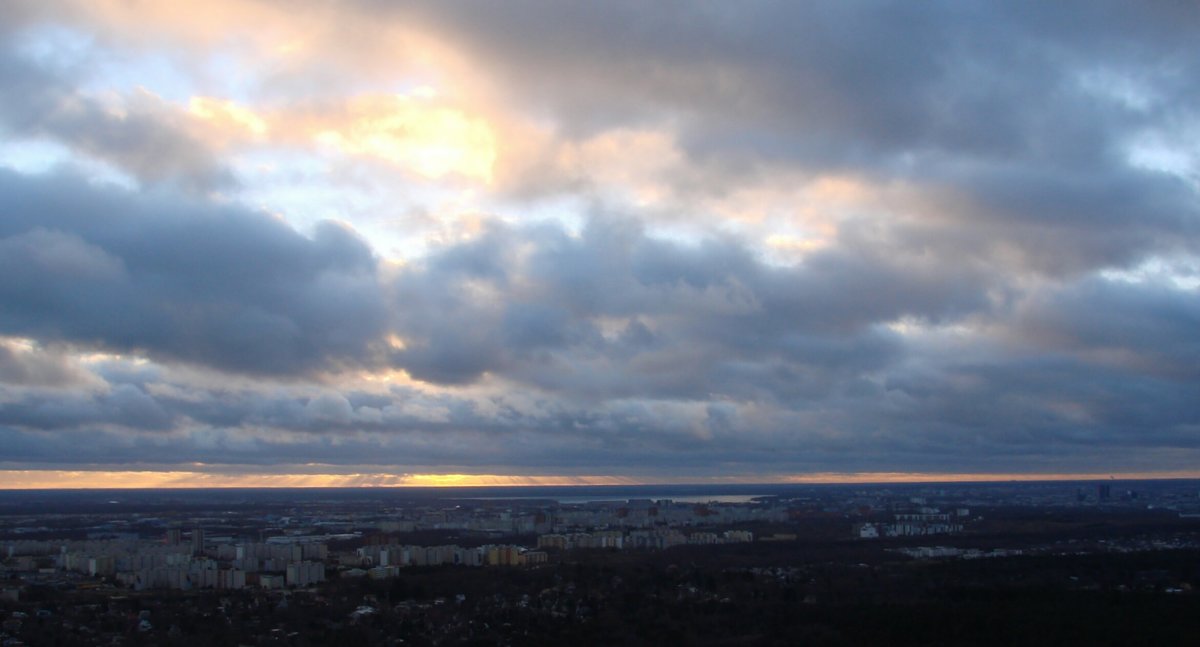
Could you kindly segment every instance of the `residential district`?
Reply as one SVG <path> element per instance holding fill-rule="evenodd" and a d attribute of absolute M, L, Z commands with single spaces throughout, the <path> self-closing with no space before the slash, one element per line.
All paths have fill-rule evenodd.
<path fill-rule="evenodd" d="M 662 576 L 679 577 L 679 563 L 795 589 L 810 604 L 838 589 L 830 572 L 898 568 L 896 564 L 1081 558 L 1153 553 L 1194 555 L 1200 548 L 1200 484 L 1184 481 L 1086 483 L 740 487 L 729 493 L 558 489 L 531 498 L 512 491 L 419 491 L 385 490 L 10 492 L 0 495 L 0 644 L 32 644 L 53 634 L 58 644 L 74 644 L 55 629 L 64 620 L 77 644 L 204 640 L 182 610 L 151 612 L 166 600 L 203 600 L 237 592 L 243 604 L 266 605 L 278 616 L 280 605 L 313 605 L 307 623 L 336 605 L 324 601 L 335 590 L 358 602 L 333 625 L 364 628 L 396 614 L 434 618 L 438 604 L 458 608 L 457 628 L 438 639 L 435 623 L 406 628 L 409 641 L 436 643 L 481 636 L 525 642 L 497 627 L 470 624 L 488 616 L 476 594 L 481 583 L 510 582 L 513 598 L 493 605 L 539 608 L 518 583 L 550 577 L 556 599 L 578 595 L 577 587 L 563 588 L 564 569 L 598 564 L 616 573 L 639 564 L 665 569 Z M 1190 596 L 1200 577 L 1194 565 L 1190 572 L 1131 575 L 1122 581 L 1064 580 L 1067 588 L 1116 587 Z M 320 645 L 319 633 L 290 630 L 286 621 L 268 629 L 255 625 L 254 640 L 226 636 L 232 645 L 280 641 Z M 443 595 L 397 599 L 391 593 L 409 590 L 413 582 L 431 582 Z M 569 619 L 548 611 L 551 622 L 585 622 L 595 610 L 576 599 Z M 718 585 L 709 594 L 690 584 L 676 594 L 720 601 Z M 382 631 L 368 642 L 397 645 L 397 634 Z M 814 564 L 828 574 L 825 588 L 813 585 Z M 462 581 L 461 591 L 442 590 L 450 581 Z M 476 568 L 483 580 L 466 574 Z"/>

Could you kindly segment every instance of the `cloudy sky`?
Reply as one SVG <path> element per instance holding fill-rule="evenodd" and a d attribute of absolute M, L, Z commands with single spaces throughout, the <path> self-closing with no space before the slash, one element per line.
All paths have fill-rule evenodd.
<path fill-rule="evenodd" d="M 143 485 L 672 482 L 1200 473 L 1200 9 L 1191 2 L 515 2 L 6 0 L 0 12 L 0 487 Z"/>

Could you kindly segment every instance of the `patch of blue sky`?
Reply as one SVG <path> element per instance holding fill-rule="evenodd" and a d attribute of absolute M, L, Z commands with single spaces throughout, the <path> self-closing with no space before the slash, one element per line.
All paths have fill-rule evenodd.
<path fill-rule="evenodd" d="M 41 139 L 0 140 L 0 166 L 27 175 L 42 174 L 69 164 L 75 159 L 69 148 L 57 142 Z"/>
<path fill-rule="evenodd" d="M 118 186 L 130 190 L 138 189 L 139 184 L 136 178 L 115 166 L 101 160 L 79 155 L 66 146 L 58 142 L 42 138 L 23 138 L 17 139 L 0 140 L 0 166 L 24 175 L 38 175 L 56 172 L 65 172 L 80 176 L 93 183 Z"/>
<path fill-rule="evenodd" d="M 92 36 L 65 26 L 54 24 L 43 24 L 27 28 L 14 36 L 11 45 L 13 51 L 23 58 L 41 67 L 59 71 L 71 70 L 92 62 L 95 49 Z"/>
<path fill-rule="evenodd" d="M 243 104 L 253 104 L 262 82 L 261 78 L 256 74 L 252 65 L 247 65 L 246 58 L 236 52 L 217 52 L 207 57 L 200 72 L 203 88 L 203 94 Z"/>
<path fill-rule="evenodd" d="M 106 49 L 98 45 L 91 35 L 60 25 L 49 24 L 36 26 L 23 31 L 14 38 L 13 48 L 18 55 L 45 70 L 72 78 L 77 91 L 88 95 L 130 94 L 140 89 L 149 91 L 169 101 L 185 103 L 196 91 L 177 61 L 163 53 L 152 53 Z"/>
<path fill-rule="evenodd" d="M 668 221 L 652 222 L 646 226 L 647 235 L 657 238 L 674 242 L 684 246 L 697 247 L 712 238 L 712 228 L 701 224 L 680 220 L 672 220 Z"/>
<path fill-rule="evenodd" d="M 1160 103 L 1162 98 L 1155 90 L 1152 83 L 1145 80 L 1146 70 L 1139 70 L 1135 73 L 1130 71 L 1101 67 L 1095 67 L 1078 74 L 1077 81 L 1081 89 L 1098 98 L 1114 102 L 1130 110 L 1142 112 L 1151 109 Z"/>
<path fill-rule="evenodd" d="M 288 155 L 284 152 L 259 151 L 251 154 L 243 154 L 230 161 L 233 169 L 244 184 L 237 195 L 244 202 L 284 216 L 290 222 L 296 225 L 309 224 L 329 217 L 338 211 L 338 206 L 346 199 L 325 180 L 327 169 L 321 160 L 301 155 Z"/>
<path fill-rule="evenodd" d="M 0 141 L 0 166 L 24 175 L 38 175 L 55 172 L 68 172 L 82 177 L 93 183 L 113 185 L 132 190 L 138 188 L 138 182 L 134 177 L 114 166 L 100 160 L 77 155 L 69 148 L 57 142 L 36 138 Z"/>
<path fill-rule="evenodd" d="M 136 178 L 117 167 L 102 161 L 89 158 L 81 158 L 70 163 L 68 167 L 86 178 L 93 184 L 116 186 L 131 191 L 140 189 L 140 184 Z"/>
<path fill-rule="evenodd" d="M 242 181 L 242 186 L 236 195 L 237 199 L 248 206 L 265 210 L 283 218 L 299 231 L 309 231 L 318 222 L 331 219 L 347 222 L 366 237 L 365 230 L 376 230 L 373 236 L 367 236 L 375 245 L 378 236 L 390 239 L 395 235 L 386 235 L 386 230 L 373 225 L 372 220 L 377 219 L 381 205 L 395 200 L 394 196 L 383 197 L 370 188 L 333 181 L 329 162 L 316 156 L 298 155 L 294 151 L 276 150 L 260 150 L 238 156 L 231 162 L 235 172 Z"/>
<path fill-rule="evenodd" d="M 1148 138 L 1129 148 L 1128 157 L 1130 165 L 1148 170 L 1174 175 L 1193 184 L 1193 188 L 1200 189 L 1200 158 L 1193 147 L 1200 144 L 1200 137 L 1192 138 L 1178 138 L 1173 144 L 1164 138 Z"/>
<path fill-rule="evenodd" d="M 189 99 L 197 93 L 197 88 L 191 77 L 182 70 L 178 60 L 162 53 L 130 55 L 122 52 L 109 52 L 99 54 L 89 76 L 78 86 L 82 92 L 93 95 L 111 93 L 127 95 L 140 91 L 147 91 L 170 102 L 186 106 Z"/>
<path fill-rule="evenodd" d="M 1148 259 L 1136 267 L 1125 269 L 1112 269 L 1101 271 L 1100 276 L 1109 281 L 1138 284 L 1154 284 L 1167 285 L 1182 291 L 1194 291 L 1200 289 L 1200 258 L 1183 258 L 1171 259 L 1157 256 Z"/>

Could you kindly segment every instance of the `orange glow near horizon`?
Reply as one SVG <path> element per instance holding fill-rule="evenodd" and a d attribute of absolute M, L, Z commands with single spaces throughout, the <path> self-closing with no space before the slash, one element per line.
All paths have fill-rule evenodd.
<path fill-rule="evenodd" d="M 1148 480 L 1159 479 L 1200 479 L 1200 472 L 1135 472 L 1058 474 L 1051 473 L 1023 474 L 954 474 L 887 472 L 841 473 L 832 472 L 784 475 L 727 476 L 714 478 L 682 477 L 668 478 L 586 475 L 411 474 L 373 473 L 331 474 L 221 474 L 192 471 L 77 471 L 55 470 L 0 470 L 0 490 L 49 489 L 249 488 L 418 487 L 565 486 L 720 484 L 868 484 L 909 483 L 1039 481 L 1086 481 L 1116 479 Z"/>
<path fill-rule="evenodd" d="M 225 474 L 190 471 L 78 471 L 52 470 L 0 470 L 0 489 L 112 489 L 189 488 L 394 487 L 543 486 L 592 485 L 618 485 L 639 484 L 640 480 L 606 476 L 505 475 L 483 474 L 407 474 L 371 473 L 330 474 L 326 473 L 266 474 Z"/>

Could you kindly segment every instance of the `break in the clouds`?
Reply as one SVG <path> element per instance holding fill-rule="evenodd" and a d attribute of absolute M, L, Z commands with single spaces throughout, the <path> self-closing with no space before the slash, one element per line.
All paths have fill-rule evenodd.
<path fill-rule="evenodd" d="M 1187 3 L 556 3 L 279 3 L 224 0 L 197 6 L 60 1 L 7 3 L 0 13 L 0 389 L 0 468 L 7 470 L 158 471 L 232 476 L 299 473 L 609 476 L 645 481 L 896 472 L 929 474 L 1184 473 L 1200 465 L 1200 63 L 1200 12 Z"/>

